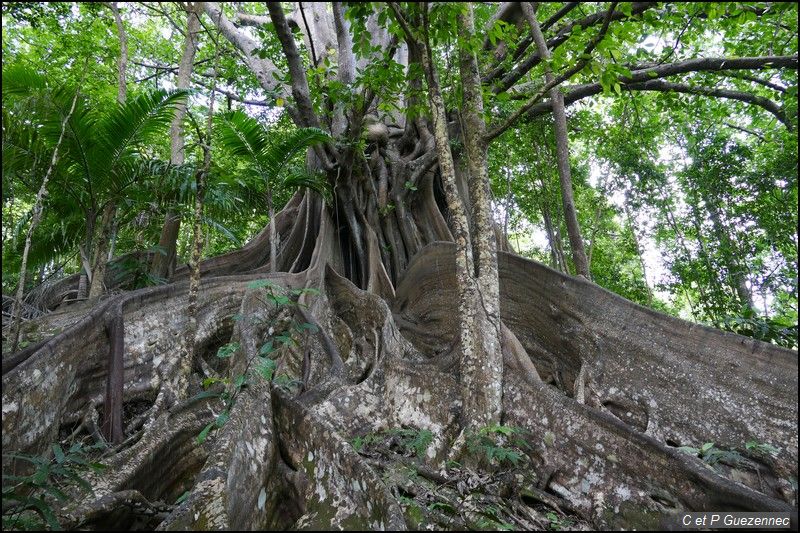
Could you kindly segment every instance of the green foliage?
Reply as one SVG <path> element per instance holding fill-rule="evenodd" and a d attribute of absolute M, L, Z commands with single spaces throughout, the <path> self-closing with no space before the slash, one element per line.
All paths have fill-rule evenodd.
<path fill-rule="evenodd" d="M 265 182 L 268 189 L 277 185 L 294 189 L 301 187 L 306 187 L 321 193 L 325 198 L 330 198 L 327 182 L 319 176 L 297 171 L 287 173 L 287 168 L 295 158 L 309 147 L 327 142 L 331 140 L 328 134 L 317 128 L 300 128 L 283 137 L 279 137 L 276 142 L 269 142 L 274 137 L 262 123 L 241 111 L 232 111 L 219 116 L 219 134 L 222 144 L 234 155 L 245 158 L 249 169 Z"/>
<path fill-rule="evenodd" d="M 572 519 L 568 517 L 564 517 L 560 516 L 554 512 L 548 512 L 546 516 L 549 521 L 548 528 L 549 529 L 554 531 L 569 530 L 573 527 L 574 523 Z"/>
<path fill-rule="evenodd" d="M 476 432 L 467 436 L 467 450 L 472 454 L 484 458 L 491 465 L 503 466 L 509 464 L 515 466 L 527 459 L 524 450 L 530 447 L 522 437 L 527 433 L 519 428 L 501 425 L 493 425 L 481 428 Z"/>
<path fill-rule="evenodd" d="M 267 338 L 254 355 L 247 360 L 244 372 L 234 378 L 208 377 L 202 381 L 203 388 L 213 387 L 218 384 L 227 388 L 224 392 L 218 393 L 207 391 L 195 396 L 195 400 L 204 397 L 220 397 L 224 404 L 223 410 L 212 423 L 207 424 L 195 439 L 199 445 L 205 442 L 212 432 L 223 427 L 228 420 L 239 394 L 252 383 L 254 379 L 259 379 L 287 389 L 292 389 L 303 385 L 302 381 L 294 379 L 284 374 L 276 375 L 278 364 L 276 360 L 282 347 L 295 346 L 310 333 L 317 331 L 316 325 L 304 322 L 272 320 L 262 326 L 267 326 Z M 319 293 L 315 288 L 288 289 L 269 279 L 249 281 L 247 288 L 258 293 L 257 297 L 274 316 L 279 316 L 282 310 L 290 310 L 301 305 L 295 300 L 305 295 L 313 296 Z M 241 343 L 234 341 L 222 345 L 215 354 L 221 359 L 229 359 L 241 350 Z M 238 321 L 253 317 L 237 314 L 231 318 Z"/>
<path fill-rule="evenodd" d="M 732 465 L 738 464 L 743 458 L 740 453 L 732 450 L 725 450 L 717 448 L 714 443 L 705 443 L 699 448 L 684 446 L 678 448 L 678 451 L 698 457 L 705 463 L 711 467 L 721 462 Z"/>
<path fill-rule="evenodd" d="M 430 430 L 424 429 L 398 428 L 391 428 L 375 432 L 371 432 L 364 435 L 354 437 L 351 443 L 356 452 L 365 452 L 376 446 L 382 446 L 404 455 L 412 455 L 422 459 L 433 440 L 433 434 Z"/>
<path fill-rule="evenodd" d="M 224 345 L 219 348 L 217 352 L 216 356 L 223 359 L 231 357 L 240 347 L 240 344 L 237 342 L 233 342 Z"/>
<path fill-rule="evenodd" d="M 85 447 L 80 443 L 75 443 L 66 451 L 58 443 L 51 445 L 52 457 L 48 454 L 40 456 L 13 453 L 8 455 L 19 462 L 26 463 L 33 469 L 31 473 L 18 475 L 3 474 L 2 505 L 3 509 L 2 522 L 4 530 L 62 530 L 53 507 L 75 499 L 81 492 L 91 492 L 92 488 L 85 478 L 87 471 L 102 472 L 106 465 L 90 460 L 91 453 L 105 445 L 97 445 Z"/>
<path fill-rule="evenodd" d="M 746 450 L 758 455 L 765 457 L 776 457 L 780 451 L 780 449 L 767 443 L 761 443 L 757 441 L 748 441 L 745 446 Z"/>

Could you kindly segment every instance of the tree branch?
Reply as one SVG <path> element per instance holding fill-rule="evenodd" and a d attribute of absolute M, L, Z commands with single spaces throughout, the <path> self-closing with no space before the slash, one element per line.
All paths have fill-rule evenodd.
<path fill-rule="evenodd" d="M 299 126 L 321 128 L 321 124 L 314 110 L 304 66 L 282 8 L 279 2 L 268 2 L 267 7 L 283 51 L 288 63 L 291 82 L 291 89 L 298 112 L 298 118 L 301 122 Z M 325 168 L 329 168 L 331 164 L 324 149 L 320 146 L 315 146 L 314 150 Z"/>
<path fill-rule="evenodd" d="M 579 2 L 567 2 L 561 9 L 541 25 L 541 29 L 544 33 L 546 31 L 565 16 L 581 3 Z M 484 77 L 485 80 L 491 80 L 496 79 L 503 74 L 504 70 L 502 62 L 505 58 L 505 53 L 502 53 L 493 66 Z M 527 35 L 519 42 L 512 58 L 515 61 L 519 59 L 533 42 L 532 36 Z"/>
<path fill-rule="evenodd" d="M 221 8 L 214 2 L 199 2 L 200 6 L 226 38 L 230 42 L 244 54 L 245 61 L 250 69 L 255 75 L 263 89 L 271 94 L 280 95 L 285 94 L 285 87 L 277 81 L 273 74 L 279 71 L 269 59 L 261 59 L 256 54 L 259 45 L 246 34 L 237 28 L 222 12 Z"/>
<path fill-rule="evenodd" d="M 790 131 L 794 128 L 791 123 L 778 105 L 773 101 L 763 97 L 739 91 L 711 87 L 697 86 L 681 83 L 670 82 L 666 80 L 657 79 L 642 83 L 625 85 L 625 89 L 640 91 L 678 92 L 682 93 L 716 97 L 736 100 L 761 107 L 772 114 L 785 125 Z"/>
<path fill-rule="evenodd" d="M 271 22 L 271 17 L 264 15 L 256 15 L 239 12 L 238 11 L 235 15 L 236 22 L 244 26 L 251 26 L 255 27 L 267 24 Z"/>
<path fill-rule="evenodd" d="M 743 92 L 723 89 L 713 89 L 701 87 L 694 88 L 687 84 L 676 83 L 669 85 L 652 83 L 663 77 L 697 71 L 718 71 L 738 69 L 748 70 L 786 67 L 796 69 L 798 64 L 798 56 L 771 56 L 773 57 L 725 58 L 701 58 L 634 71 L 630 77 L 622 77 L 618 79 L 623 88 L 634 90 L 659 90 L 663 92 L 671 90 L 695 94 L 724 97 L 758 105 L 773 114 L 791 129 L 790 123 L 778 106 L 770 100 Z M 603 89 L 599 82 L 571 87 L 564 95 L 565 104 L 568 105 L 578 100 L 600 93 Z M 550 101 L 537 103 L 528 110 L 528 117 L 540 116 L 551 112 Z"/>
<path fill-rule="evenodd" d="M 613 3 L 607 13 L 600 31 L 593 40 L 588 43 L 581 55 L 582 59 L 569 69 L 557 77 L 553 77 L 549 69 L 546 70 L 547 74 L 547 82 L 544 87 L 529 100 L 513 113 L 504 123 L 497 127 L 492 129 L 487 135 L 487 143 L 504 132 L 519 119 L 520 116 L 542 99 L 547 92 L 551 91 L 559 85 L 583 69 L 588 63 L 591 57 L 591 53 L 594 49 L 602 40 L 606 34 L 613 15 L 616 3 Z M 537 55 L 544 55 L 544 57 L 549 57 L 549 49 L 545 47 L 537 52 Z M 525 5 L 524 12 L 529 16 L 527 10 L 529 6 Z"/>
<path fill-rule="evenodd" d="M 612 9 L 595 13 L 583 18 L 564 25 L 557 31 L 556 36 L 547 42 L 548 50 L 553 50 L 568 40 L 573 28 L 579 24 L 583 29 L 603 22 L 610 15 L 612 21 L 630 18 L 626 14 L 620 11 L 616 11 Z M 538 52 L 533 52 L 530 56 L 502 78 L 497 86 L 492 89 L 495 94 L 508 90 L 520 79 L 541 61 Z M 631 17 L 636 16 L 648 9 L 656 6 L 656 2 L 637 2 L 632 5 Z M 484 77 L 483 83 L 489 83 L 504 73 L 501 69 L 496 69 L 491 73 L 493 77 Z"/>

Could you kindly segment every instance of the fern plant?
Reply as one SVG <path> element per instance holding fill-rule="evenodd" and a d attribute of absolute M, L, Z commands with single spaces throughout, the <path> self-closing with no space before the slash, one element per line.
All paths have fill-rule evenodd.
<path fill-rule="evenodd" d="M 468 436 L 466 442 L 468 451 L 472 454 L 485 458 L 488 463 L 500 466 L 509 464 L 516 466 L 527 458 L 523 450 L 531 448 L 522 437 L 525 432 L 520 428 L 502 425 L 492 425 L 481 428 L 476 432 Z"/>

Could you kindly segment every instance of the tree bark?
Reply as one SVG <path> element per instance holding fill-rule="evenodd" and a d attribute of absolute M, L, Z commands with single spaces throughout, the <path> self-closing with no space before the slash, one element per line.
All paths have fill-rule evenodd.
<path fill-rule="evenodd" d="M 468 183 L 473 225 L 472 239 L 474 270 L 481 307 L 476 314 L 476 330 L 473 337 L 481 344 L 475 360 L 469 365 L 462 364 L 463 396 L 475 399 L 477 428 L 499 423 L 501 411 L 501 390 L 498 384 L 502 383 L 503 365 L 500 338 L 499 286 L 497 264 L 497 246 L 491 209 L 491 193 L 488 174 L 488 161 L 482 87 L 476 54 L 463 47 L 459 50 L 463 100 L 461 112 L 464 129 L 463 134 L 466 151 L 469 176 Z M 459 27 L 465 39 L 472 40 L 475 34 L 472 4 L 467 4 L 466 9 L 458 14 Z"/>
<path fill-rule="evenodd" d="M 167 279 L 174 270 L 177 254 L 177 241 L 180 231 L 181 215 L 174 207 L 170 207 L 167 211 L 158 245 L 158 249 L 153 258 L 150 270 L 150 275 L 158 279 Z M 200 29 L 199 8 L 196 3 L 186 5 L 187 22 L 184 45 L 184 49 L 177 76 L 176 85 L 177 89 L 188 89 L 191 82 L 191 77 L 197 46 L 197 35 Z M 170 163 L 174 165 L 181 165 L 184 161 L 184 140 L 182 130 L 182 125 L 186 112 L 186 105 L 181 103 L 176 106 L 176 112 L 170 126 Z"/>
<path fill-rule="evenodd" d="M 108 4 L 112 11 L 114 18 L 120 44 L 120 55 L 117 62 L 118 68 L 118 89 L 117 100 L 120 104 L 125 102 L 127 93 L 126 73 L 128 58 L 128 39 L 118 7 L 117 2 L 113 2 Z"/>
<path fill-rule="evenodd" d="M 101 220 L 99 236 L 95 244 L 94 255 L 94 264 L 92 268 L 92 274 L 88 297 L 89 301 L 95 301 L 102 295 L 105 290 L 105 276 L 108 263 L 107 257 L 109 249 L 111 233 L 113 228 L 117 209 L 115 201 L 109 201 L 104 208 Z"/>
<path fill-rule="evenodd" d="M 582 239 L 574 201 L 569 155 L 567 124 L 563 96 L 558 87 L 553 87 L 550 91 L 550 97 L 552 104 L 557 151 L 557 160 L 566 225 L 572 251 L 573 261 L 578 275 L 591 279 L 588 262 Z M 546 61 L 550 59 L 550 52 L 538 24 L 533 6 L 526 1 L 522 7 L 530 25 L 534 41 L 539 51 L 539 55 Z M 552 83 L 555 79 L 549 66 L 544 70 L 547 83 Z"/>

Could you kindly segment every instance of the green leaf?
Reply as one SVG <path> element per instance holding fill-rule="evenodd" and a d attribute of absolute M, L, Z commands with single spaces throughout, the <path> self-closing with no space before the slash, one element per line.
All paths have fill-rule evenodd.
<path fill-rule="evenodd" d="M 258 370 L 261 376 L 268 381 L 271 380 L 275 369 L 277 365 L 272 359 L 262 359 L 262 363 L 258 366 Z"/>
<path fill-rule="evenodd" d="M 209 433 L 212 429 L 214 427 L 214 423 L 208 423 L 204 428 L 197 437 L 197 442 L 198 444 L 202 444 L 206 439 L 207 438 Z"/>
<path fill-rule="evenodd" d="M 191 397 L 189 400 L 193 401 L 208 398 L 214 398 L 222 396 L 220 392 L 207 391 L 203 391 Z"/>
<path fill-rule="evenodd" d="M 53 444 L 52 447 L 53 452 L 57 463 L 61 464 L 64 462 L 65 456 L 63 450 L 59 444 Z"/>
<path fill-rule="evenodd" d="M 272 281 L 267 279 L 261 280 L 255 280 L 248 283 L 247 286 L 248 289 L 254 289 L 263 288 L 267 287 L 271 289 L 276 289 L 281 287 Z"/>
<path fill-rule="evenodd" d="M 51 530 L 62 531 L 63 529 L 49 505 L 41 497 L 37 499 L 32 499 L 28 502 L 39 511 L 47 523 Z"/>
<path fill-rule="evenodd" d="M 220 428 L 228 421 L 230 417 L 230 413 L 228 411 L 224 411 L 218 415 L 214 422 L 217 427 Z"/>
<path fill-rule="evenodd" d="M 291 335 L 283 334 L 276 336 L 275 340 L 279 341 L 285 346 L 295 345 L 296 344 L 294 340 Z"/>
<path fill-rule="evenodd" d="M 223 383 L 227 382 L 227 380 L 222 378 L 213 377 L 209 377 L 202 380 L 202 386 L 204 389 L 216 383 L 222 382 Z"/>
<path fill-rule="evenodd" d="M 258 355 L 261 356 L 267 355 L 271 353 L 275 350 L 274 346 L 274 342 L 271 340 L 265 343 L 259 350 Z"/>
<path fill-rule="evenodd" d="M 298 325 L 298 328 L 300 331 L 307 330 L 313 333 L 315 333 L 320 329 L 314 324 L 306 322 L 305 322 Z"/>
<path fill-rule="evenodd" d="M 219 348 L 216 355 L 220 358 L 227 358 L 234 354 L 240 347 L 240 344 L 237 342 L 233 342 L 224 345 Z"/>

